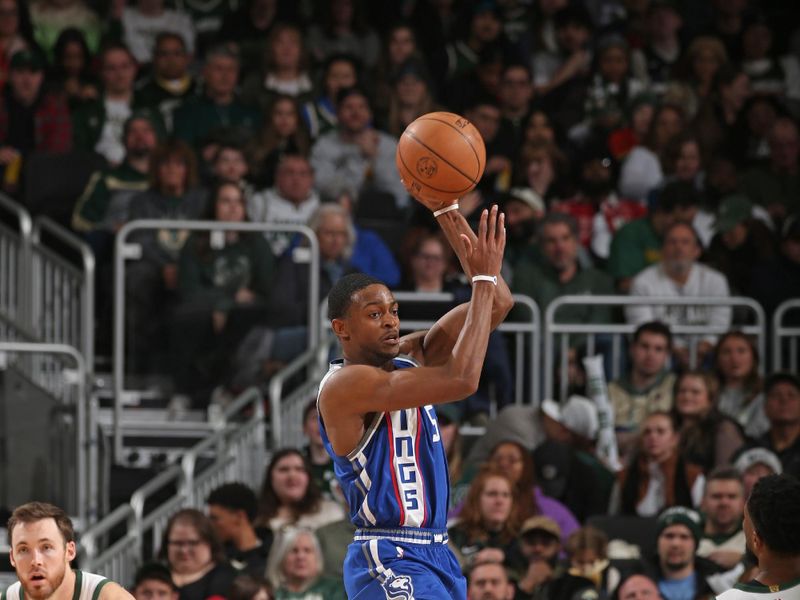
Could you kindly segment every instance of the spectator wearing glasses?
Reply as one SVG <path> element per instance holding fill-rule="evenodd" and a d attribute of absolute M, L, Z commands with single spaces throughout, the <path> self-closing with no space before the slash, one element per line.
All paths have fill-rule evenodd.
<path fill-rule="evenodd" d="M 158 556 L 159 559 L 166 562 L 173 580 L 178 588 L 179 600 L 206 600 L 212 596 L 226 597 L 237 572 L 227 563 L 222 545 L 215 534 L 210 521 L 203 513 L 195 509 L 183 509 L 171 517 L 165 528 Z"/>

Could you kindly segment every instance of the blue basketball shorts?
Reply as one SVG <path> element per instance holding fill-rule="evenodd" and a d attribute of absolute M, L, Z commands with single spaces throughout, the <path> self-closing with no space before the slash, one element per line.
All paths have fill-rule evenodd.
<path fill-rule="evenodd" d="M 356 531 L 353 542 L 349 545 L 344 564 L 344 582 L 348 598 L 352 600 L 372 600 L 384 598 L 388 600 L 466 599 L 466 580 L 456 559 L 446 543 L 448 539 L 446 530 L 404 528 L 400 529 L 360 529 Z"/>

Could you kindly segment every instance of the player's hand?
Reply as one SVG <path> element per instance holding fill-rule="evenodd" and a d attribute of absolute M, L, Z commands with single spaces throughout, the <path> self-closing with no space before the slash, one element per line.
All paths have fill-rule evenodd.
<path fill-rule="evenodd" d="M 500 212 L 497 205 L 493 205 L 490 210 L 482 210 L 477 237 L 473 243 L 466 235 L 462 234 L 461 238 L 465 246 L 470 272 L 476 275 L 498 275 L 501 268 L 506 241 L 505 222 L 504 214 Z"/>

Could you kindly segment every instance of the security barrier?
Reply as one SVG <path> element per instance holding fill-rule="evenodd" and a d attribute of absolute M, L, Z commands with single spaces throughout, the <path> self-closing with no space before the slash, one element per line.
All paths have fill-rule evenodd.
<path fill-rule="evenodd" d="M 800 324 L 795 325 L 787 324 L 789 313 L 800 310 L 800 299 L 795 298 L 785 301 L 776 309 L 772 323 L 772 361 L 773 371 L 787 371 L 798 373 L 800 366 Z M 794 321 L 800 323 L 796 315 Z"/>

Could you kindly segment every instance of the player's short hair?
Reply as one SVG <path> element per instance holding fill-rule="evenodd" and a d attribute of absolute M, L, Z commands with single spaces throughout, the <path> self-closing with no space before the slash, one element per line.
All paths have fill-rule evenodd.
<path fill-rule="evenodd" d="M 23 523 L 28 524 L 48 519 L 53 519 L 64 540 L 65 544 L 71 542 L 75 541 L 75 537 L 73 524 L 71 520 L 64 510 L 52 504 L 34 501 L 22 505 L 16 508 L 9 519 L 7 525 L 7 539 L 10 547 L 12 544 L 12 532 L 17 525 Z"/>
<path fill-rule="evenodd" d="M 172 590 L 177 592 L 178 589 L 172 578 L 169 568 L 164 564 L 157 562 L 149 562 L 142 565 L 135 573 L 133 589 L 134 590 L 146 581 L 157 581 L 168 585 Z"/>
<path fill-rule="evenodd" d="M 369 275 L 361 273 L 353 273 L 341 277 L 332 288 L 328 296 L 328 316 L 329 320 L 340 319 L 345 317 L 352 303 L 352 296 L 359 291 L 371 285 L 385 285 L 385 283 L 378 279 Z"/>
<path fill-rule="evenodd" d="M 244 512 L 251 523 L 256 519 L 258 507 L 258 501 L 254 491 L 247 485 L 239 482 L 235 482 L 222 485 L 214 489 L 209 495 L 206 502 L 209 505 L 216 505 L 232 511 L 240 510 Z"/>
<path fill-rule="evenodd" d="M 672 334 L 669 326 L 659 321 L 652 321 L 641 324 L 634 332 L 632 340 L 636 344 L 643 333 L 648 333 L 660 335 L 666 338 L 668 346 L 671 348 L 672 344 Z"/>
<path fill-rule="evenodd" d="M 747 511 L 757 534 L 772 551 L 778 554 L 795 556 L 800 555 L 800 537 L 796 536 L 800 528 L 800 480 L 792 476 L 784 475 L 768 475 L 758 480 L 754 486 L 747 502 Z"/>

